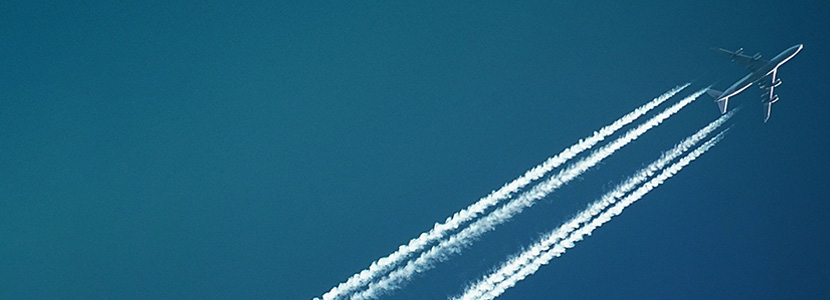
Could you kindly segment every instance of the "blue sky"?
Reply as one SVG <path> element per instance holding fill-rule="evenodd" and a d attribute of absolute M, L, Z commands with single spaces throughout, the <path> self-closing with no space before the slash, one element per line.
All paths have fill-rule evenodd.
<path fill-rule="evenodd" d="M 308 299 L 321 294 L 438 222 L 623 114 L 681 83 L 693 82 L 682 96 L 712 84 L 722 90 L 745 74 L 743 69 L 707 49 L 714 46 L 770 56 L 801 42 L 805 49 L 778 71 L 783 82 L 769 122 L 763 125 L 754 87 L 731 102 L 745 104 L 726 140 L 565 254 L 503 295 L 500 299 L 671 298 L 819 298 L 829 293 L 830 268 L 825 188 L 828 182 L 826 72 L 829 68 L 830 4 L 814 1 L 597 2 L 566 4 L 537 2 L 381 3 L 276 2 L 173 4 L 167 2 L 124 4 L 108 2 L 63 3 L 9 1 L 0 4 L 0 185 L 0 299 Z M 465 284 L 560 223 L 660 152 L 719 116 L 715 104 L 702 97 L 667 122 L 458 256 L 417 278 L 388 299 L 441 299 L 460 292 Z"/>

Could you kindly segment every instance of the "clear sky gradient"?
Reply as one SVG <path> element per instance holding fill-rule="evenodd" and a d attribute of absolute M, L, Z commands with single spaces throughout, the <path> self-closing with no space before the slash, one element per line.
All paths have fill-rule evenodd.
<path fill-rule="evenodd" d="M 679 84 L 693 84 L 671 102 L 711 84 L 723 90 L 745 74 L 744 69 L 711 51 L 708 47 L 739 48 L 768 57 L 801 42 L 805 49 L 778 71 L 783 83 L 769 123 L 763 124 L 755 86 L 730 101 L 732 106 L 745 104 L 724 141 L 568 252 L 504 294 L 500 299 L 817 299 L 830 295 L 830 246 L 827 221 L 830 174 L 827 75 L 830 68 L 830 1 L 707 1 L 576 1 L 572 4 L 488 1 L 393 3 L 386 2 L 278 1 L 217 2 L 184 4 L 155 0 L 123 5 L 112 1 L 3 1 L 0 5 L 0 278 L 0 299 L 308 299 L 318 296 L 432 226 L 602 126 Z M 573 214 L 674 143 L 718 117 L 717 106 L 705 96 L 588 173 L 432 271 L 426 272 L 385 299 L 444 299 Z"/>

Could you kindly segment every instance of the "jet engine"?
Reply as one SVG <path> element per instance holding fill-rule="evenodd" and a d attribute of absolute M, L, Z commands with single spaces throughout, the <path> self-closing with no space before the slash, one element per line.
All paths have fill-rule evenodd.
<path fill-rule="evenodd" d="M 760 89 L 769 90 L 771 86 L 773 88 L 780 86 L 782 83 L 783 82 L 779 79 L 781 78 L 776 78 L 775 83 L 774 81 L 771 85 L 765 83 L 759 84 Z"/>
<path fill-rule="evenodd" d="M 781 85 L 782 83 L 781 79 L 780 78 L 776 78 L 776 80 L 773 84 L 772 87 L 777 87 Z"/>
<path fill-rule="evenodd" d="M 737 49 L 732 55 L 732 59 L 733 58 L 742 54 L 743 52 L 743 48 L 741 48 Z"/>

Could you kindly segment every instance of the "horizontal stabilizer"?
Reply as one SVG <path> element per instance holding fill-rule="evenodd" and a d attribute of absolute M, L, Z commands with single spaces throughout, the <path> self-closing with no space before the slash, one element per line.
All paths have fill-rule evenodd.
<path fill-rule="evenodd" d="M 708 89 L 706 92 L 708 95 L 715 99 L 715 102 L 717 102 L 719 109 L 722 114 L 726 113 L 728 98 L 726 98 L 720 99 L 720 98 L 723 93 L 724 92 L 712 89 Z"/>
<path fill-rule="evenodd" d="M 721 91 L 716 90 L 712 89 L 708 89 L 706 92 L 707 94 L 716 100 L 724 93 Z"/>
<path fill-rule="evenodd" d="M 727 106 L 728 98 L 723 98 L 725 99 L 716 100 L 717 103 L 720 111 L 722 114 L 726 113 L 727 109 Z"/>

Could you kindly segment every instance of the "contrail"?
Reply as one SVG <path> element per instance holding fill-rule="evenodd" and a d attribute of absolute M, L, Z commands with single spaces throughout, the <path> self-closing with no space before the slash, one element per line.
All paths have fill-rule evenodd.
<path fill-rule="evenodd" d="M 671 149 L 663 153 L 660 158 L 654 161 L 618 185 L 557 229 L 549 233 L 541 240 L 519 255 L 515 256 L 502 264 L 498 270 L 491 273 L 465 290 L 464 294 L 453 298 L 454 300 L 491 299 L 501 294 L 502 289 L 496 293 L 496 286 L 512 278 L 511 276 L 522 269 L 527 268 L 530 263 L 578 228 L 598 215 L 609 206 L 613 204 L 619 199 L 662 169 L 670 162 L 684 153 L 722 125 L 741 108 L 737 108 L 722 116 L 699 130 L 694 134 L 686 138 Z M 507 287 L 513 286 L 508 282 Z"/>
<path fill-rule="evenodd" d="M 347 281 L 339 284 L 323 295 L 321 299 L 328 300 L 335 299 L 358 288 L 365 286 L 368 282 L 387 272 L 398 263 L 413 253 L 421 250 L 429 244 L 446 236 L 448 232 L 456 229 L 463 223 L 475 218 L 489 208 L 510 197 L 516 192 L 533 181 L 539 179 L 553 169 L 582 152 L 592 147 L 624 126 L 632 122 L 644 114 L 658 106 L 676 94 L 690 85 L 690 82 L 683 85 L 678 86 L 629 113 L 619 119 L 595 132 L 589 137 L 585 138 L 542 163 L 529 170 L 523 175 L 486 196 L 475 203 L 447 218 L 444 223 L 436 223 L 432 229 L 411 240 L 405 245 L 401 245 L 395 252 L 372 263 L 369 268 L 351 276 Z"/>
<path fill-rule="evenodd" d="M 526 192 L 473 223 L 466 228 L 422 253 L 417 259 L 408 261 L 405 265 L 390 273 L 379 281 L 370 283 L 366 290 L 352 295 L 351 300 L 374 299 L 381 293 L 399 288 L 406 281 L 414 274 L 431 269 L 433 264 L 447 259 L 450 254 L 457 253 L 471 242 L 482 234 L 492 230 L 496 226 L 505 222 L 554 190 L 570 181 L 652 128 L 656 126 L 696 99 L 708 89 L 702 89 L 676 103 L 637 127 L 628 131 L 621 137 L 593 152 L 589 156 L 582 159 Z"/>
<path fill-rule="evenodd" d="M 537 257 L 531 262 L 507 279 L 501 282 L 490 291 L 479 299 L 492 299 L 500 295 L 506 290 L 533 273 L 542 265 L 546 264 L 555 257 L 561 256 L 568 248 L 574 247 L 574 243 L 582 240 L 585 235 L 590 235 L 592 231 L 609 221 L 612 217 L 620 214 L 623 209 L 639 199 L 654 188 L 660 185 L 675 174 L 692 161 L 707 151 L 723 138 L 724 131 L 720 133 L 671 166 L 665 169 L 657 176 L 627 196 L 618 203 L 581 228 L 578 229 L 567 238 L 553 245 L 553 249 L 543 253 Z"/>

